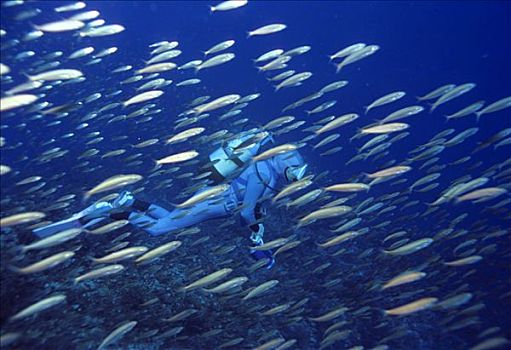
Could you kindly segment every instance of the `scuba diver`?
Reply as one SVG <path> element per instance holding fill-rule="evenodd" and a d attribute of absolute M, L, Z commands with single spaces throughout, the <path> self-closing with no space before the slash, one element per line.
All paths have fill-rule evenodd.
<path fill-rule="evenodd" d="M 176 208 L 170 211 L 155 204 L 148 203 L 137 198 L 129 191 L 123 191 L 111 202 L 102 201 L 95 203 L 65 220 L 36 229 L 32 232 L 40 237 L 45 237 L 69 228 L 86 228 L 106 218 L 117 220 L 126 220 L 153 236 L 170 233 L 208 220 L 232 216 L 239 210 L 242 221 L 250 230 L 252 243 L 256 246 L 262 245 L 265 229 L 261 221 L 265 211 L 261 203 L 274 195 L 289 183 L 300 180 L 304 177 L 307 167 L 298 151 L 287 152 L 261 161 L 251 162 L 252 158 L 260 151 L 261 147 L 274 141 L 269 133 L 252 129 L 234 140 L 210 154 L 209 173 L 210 184 L 229 183 L 227 189 L 215 197 L 207 199 L 187 208 Z M 250 249 L 251 256 L 256 260 L 268 258 L 267 269 L 271 268 L 276 263 L 270 250 L 263 251 Z M 207 186 L 195 193 L 198 194 L 212 187 Z"/>

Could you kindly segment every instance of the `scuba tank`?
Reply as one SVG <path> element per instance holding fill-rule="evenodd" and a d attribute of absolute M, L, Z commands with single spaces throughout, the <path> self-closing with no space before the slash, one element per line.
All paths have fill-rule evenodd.
<path fill-rule="evenodd" d="M 242 136 L 227 142 L 227 145 L 219 147 L 209 155 L 209 159 L 212 165 L 208 170 L 211 171 L 210 179 L 217 183 L 221 183 L 226 179 L 244 168 L 247 163 L 258 153 L 260 146 L 271 140 L 270 134 L 267 132 L 258 132 L 258 130 L 250 130 L 248 134 Z"/>

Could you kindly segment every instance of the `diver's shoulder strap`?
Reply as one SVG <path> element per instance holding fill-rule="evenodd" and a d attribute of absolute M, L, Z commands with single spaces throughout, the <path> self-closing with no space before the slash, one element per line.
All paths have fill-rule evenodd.
<path fill-rule="evenodd" d="M 272 191 L 277 192 L 278 192 L 278 190 L 269 185 L 262 177 L 259 171 L 258 166 L 257 167 L 258 162 L 255 162 L 254 165 L 257 177 L 258 177 L 261 182 L 264 186 Z"/>
<path fill-rule="evenodd" d="M 233 161 L 238 167 L 242 167 L 245 166 L 245 162 L 244 162 L 238 157 L 234 157 L 229 160 Z"/>

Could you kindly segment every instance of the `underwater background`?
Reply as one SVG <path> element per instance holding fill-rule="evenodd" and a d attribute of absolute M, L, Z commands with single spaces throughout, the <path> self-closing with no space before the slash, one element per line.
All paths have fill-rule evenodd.
<path fill-rule="evenodd" d="M 49 82 L 29 93 L 43 94 L 36 103 L 1 112 L 1 162 L 11 170 L 1 175 L 1 218 L 25 212 L 44 212 L 48 221 L 60 221 L 109 193 L 103 193 L 84 201 L 83 194 L 109 177 L 119 174 L 141 174 L 145 179 L 127 187 L 142 199 L 169 208 L 189 197 L 209 153 L 221 144 L 222 138 L 204 138 L 220 130 L 229 130 L 225 138 L 288 114 L 306 122 L 292 131 L 274 135 L 277 144 L 298 142 L 312 133 L 305 129 L 329 115 L 360 114 L 358 119 L 333 131 L 341 135 L 329 145 L 313 148 L 327 133 L 306 141 L 300 150 L 314 177 L 312 185 L 291 197 L 337 183 L 370 182 L 366 175 L 397 164 L 409 164 L 413 170 L 356 194 L 331 192 L 303 206 L 272 205 L 265 219 L 267 241 L 287 236 L 302 243 L 278 255 L 273 269 L 255 268 L 248 252 L 250 231 L 235 218 L 201 223 L 196 231 L 152 237 L 131 225 L 100 235 L 82 234 L 71 241 L 46 249 L 23 252 L 20 248 L 37 240 L 30 230 L 36 222 L 1 227 L 0 334 L 5 349 L 94 349 L 123 322 L 136 321 L 136 326 L 106 347 L 113 349 L 283 349 L 282 344 L 297 349 L 509 349 L 511 336 L 511 170 L 511 108 L 448 120 L 444 117 L 482 99 L 487 105 L 510 96 L 511 60 L 511 2 L 503 1 L 250 1 L 245 6 L 227 11 L 209 11 L 217 2 L 203 1 L 87 1 L 85 9 L 57 13 L 53 8 L 72 3 L 56 1 L 3 1 L 1 9 L 1 60 L 11 71 L 2 75 L 1 96 L 36 73 L 39 66 L 59 60 L 59 67 L 81 70 L 86 81 L 68 84 Z M 109 104 L 126 102 L 146 80 L 122 84 L 151 57 L 149 45 L 161 41 L 178 41 L 181 54 L 170 60 L 180 66 L 194 59 L 204 59 L 203 51 L 230 38 L 236 43 L 225 51 L 236 54 L 232 61 L 196 72 L 186 69 L 161 72 L 159 77 L 174 80 L 150 108 L 134 118 L 113 118 L 136 111 L 141 105 L 99 110 Z M 121 241 L 151 249 L 176 239 L 183 242 L 178 249 L 144 266 L 125 260 L 123 272 L 77 284 L 72 280 L 95 267 L 89 258 L 103 256 Z M 35 26 L 64 19 L 79 12 L 97 10 L 107 23 L 125 26 L 121 33 L 100 37 L 82 37 L 71 31 L 45 34 L 38 39 L 23 39 Z M 405 119 L 408 134 L 363 159 L 352 161 L 372 135 L 360 136 L 360 130 L 399 109 L 416 104 L 426 109 Z M 230 107 L 212 111 L 209 117 L 183 128 L 175 128 L 192 101 L 201 96 L 247 95 L 261 93 L 236 117 L 219 119 Z M 507 191 L 496 198 L 431 205 L 454 184 L 482 177 L 489 179 L 483 187 L 497 187 Z M 234 269 L 230 277 L 247 276 L 248 283 L 225 294 L 211 294 L 198 289 L 184 293 L 179 288 L 213 272 L 227 267 Z M 273 49 L 289 50 L 307 44 L 311 51 L 294 56 L 283 70 L 257 71 L 254 59 Z M 328 56 L 357 42 L 380 46 L 376 53 L 342 68 L 338 73 Z M 431 100 L 418 101 L 416 97 L 425 95 L 444 84 L 476 83 L 476 87 L 430 112 Z M 332 200 L 350 196 L 345 203 L 354 209 L 344 217 L 324 219 L 299 228 L 297 221 Z M 40 273 L 16 273 L 12 266 L 26 266 L 64 250 L 76 252 L 72 259 Z M 398 248 L 387 236 L 405 230 L 406 244 L 425 237 L 433 238 L 432 245 L 409 254 L 395 255 L 383 252 Z M 368 232 L 329 248 L 317 246 L 338 235 L 331 230 L 357 217 L 362 220 L 353 230 L 368 228 Z M 313 72 L 312 77 L 299 85 L 277 90 L 268 79 L 288 69 Z M 66 294 L 66 302 L 21 320 L 11 319 L 17 312 L 53 294 Z M 475 133 L 432 154 L 413 159 L 430 146 L 436 135 L 452 127 L 444 142 L 472 127 Z M 158 158 L 192 149 L 199 151 L 198 164 L 164 165 L 161 172 L 154 167 Z M 283 108 L 337 80 L 348 80 L 348 85 L 283 113 Z M 389 315 L 386 311 L 425 297 L 438 299 L 431 308 L 400 316 Z M 206 129 L 201 137 L 166 146 L 167 137 L 197 124 Z M 408 270 L 427 273 L 421 280 L 382 290 L 382 284 Z M 412 183 L 434 172 L 441 173 L 434 187 L 423 192 L 409 190 Z M 407 92 L 403 98 L 365 112 L 365 106 L 394 90 Z M 242 300 L 248 289 L 274 279 L 280 283 L 255 299 Z M 77 103 L 96 93 L 103 96 L 63 113 L 40 113 L 49 107 Z M 247 37 L 247 32 L 272 23 L 285 23 L 285 30 L 267 35 Z M 96 50 L 89 56 L 69 60 L 69 54 L 90 45 Z M 445 263 L 473 256 L 483 257 L 473 264 L 450 266 Z M 329 99 L 338 102 L 325 112 L 306 113 Z M 114 46 L 119 50 L 91 64 L 95 53 Z M 347 309 L 326 321 L 310 320 L 342 307 Z M 177 87 L 175 83 L 196 77 L 202 81 L 195 85 Z M 155 137 L 161 142 L 140 149 L 132 146 Z M 265 311 L 288 304 L 284 311 L 265 316 Z M 40 13 L 20 19 L 20 13 L 40 8 Z M 32 176 L 42 177 L 33 183 L 16 184 Z M 134 69 L 116 73 L 112 70 L 128 64 Z M 126 150 L 119 155 L 103 157 L 108 151 Z M 334 147 L 343 147 L 330 155 L 319 155 Z M 183 317 L 169 321 L 171 317 L 188 310 Z M 439 160 L 421 168 L 425 162 L 435 157 Z M 62 56 L 44 56 L 62 50 Z M 373 211 L 362 211 L 381 202 Z M 52 104 L 37 107 L 44 100 Z"/>

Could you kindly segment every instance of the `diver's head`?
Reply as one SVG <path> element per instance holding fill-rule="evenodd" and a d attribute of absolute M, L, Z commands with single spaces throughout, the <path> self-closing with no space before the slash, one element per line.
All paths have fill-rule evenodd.
<path fill-rule="evenodd" d="M 273 160 L 273 166 L 278 173 L 282 175 L 287 182 L 292 182 L 297 181 L 303 178 L 305 174 L 307 169 L 307 165 L 304 161 L 301 155 L 298 151 L 295 150 L 275 156 Z"/>

